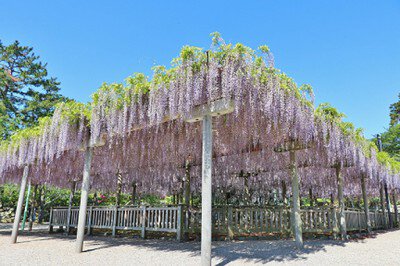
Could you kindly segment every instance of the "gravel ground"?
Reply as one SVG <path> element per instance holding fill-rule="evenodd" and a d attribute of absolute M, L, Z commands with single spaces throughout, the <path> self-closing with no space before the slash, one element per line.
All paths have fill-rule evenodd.
<path fill-rule="evenodd" d="M 11 245 L 10 240 L 11 225 L 0 224 L 0 265 L 121 265 L 200 265 L 200 242 L 178 243 L 172 240 L 147 240 L 127 238 L 95 237 L 89 237 L 85 243 L 85 252 L 79 254 L 75 253 L 75 241 L 74 236 L 65 236 L 61 234 L 54 234 L 50 235 L 43 231 L 46 227 L 35 227 L 34 232 L 19 236 L 17 244 Z M 305 249 L 299 251 L 295 249 L 292 241 L 248 241 L 226 242 L 213 242 L 213 265 L 250 265 L 254 264 L 307 265 L 400 265 L 400 229 L 387 232 L 380 232 L 367 239 L 344 242 L 327 240 L 311 240 L 305 242 Z"/>

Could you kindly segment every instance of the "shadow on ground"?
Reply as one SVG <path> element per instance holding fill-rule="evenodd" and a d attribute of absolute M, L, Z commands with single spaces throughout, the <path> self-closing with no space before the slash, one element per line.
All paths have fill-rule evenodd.
<path fill-rule="evenodd" d="M 225 265 L 231 262 L 238 260 L 250 261 L 254 263 L 267 263 L 273 261 L 277 261 L 306 260 L 306 255 L 318 252 L 325 251 L 327 246 L 338 246 L 345 247 L 346 243 L 353 242 L 364 243 L 364 237 L 347 241 L 327 240 L 306 240 L 304 249 L 296 249 L 293 241 L 287 240 L 274 240 L 270 241 L 260 240 L 239 241 L 231 242 L 217 241 L 213 242 L 212 256 L 219 259 L 220 263 L 217 265 Z M 174 240 L 154 239 L 148 239 L 144 240 L 136 237 L 118 237 L 114 238 L 101 236 L 91 236 L 85 238 L 86 244 L 85 252 L 93 252 L 105 249 L 121 246 L 132 246 L 166 252 L 171 251 L 179 252 L 179 251 L 188 253 L 192 256 L 200 256 L 200 242 L 194 241 L 180 243 Z M 67 236 L 61 233 L 49 234 L 41 228 L 29 233 L 24 233 L 21 235 L 30 236 L 29 239 L 20 238 L 19 243 L 39 241 L 45 241 L 49 239 L 56 239 L 62 241 L 73 241 L 76 237 L 72 235 Z M 11 226 L 0 224 L 0 235 L 11 235 Z M 383 234 L 390 231 L 376 231 L 367 238 L 374 238 L 379 234 Z"/>

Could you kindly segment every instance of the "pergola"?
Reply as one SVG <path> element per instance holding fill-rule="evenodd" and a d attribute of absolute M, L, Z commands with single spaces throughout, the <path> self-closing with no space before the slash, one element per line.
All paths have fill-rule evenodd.
<path fill-rule="evenodd" d="M 33 182 L 44 182 L 62 187 L 70 187 L 69 183 L 73 181 L 81 182 L 81 197 L 76 247 L 77 252 L 83 251 L 83 244 L 88 194 L 91 186 L 101 189 L 116 189 L 116 174 L 122 174 L 126 184 L 138 183 L 144 189 L 157 193 L 167 193 L 177 182 L 176 176 L 185 176 L 183 164 L 190 159 L 192 176 L 201 176 L 201 180 L 191 180 L 201 185 L 202 204 L 201 241 L 202 265 L 211 265 L 211 221 L 213 182 L 227 186 L 241 188 L 242 182 L 231 177 L 240 172 L 252 173 L 247 176 L 248 185 L 267 190 L 275 180 L 285 180 L 291 184 L 294 237 L 298 248 L 303 246 L 301 227 L 299 177 L 304 188 L 320 188 L 320 193 L 327 197 L 337 189 L 340 211 L 340 223 L 342 238 L 346 237 L 343 194 L 362 193 L 364 202 L 368 203 L 368 194 L 380 193 L 375 189 L 382 180 L 392 189 L 400 188 L 399 174 L 389 167 L 379 165 L 375 149 L 364 140 L 358 141 L 352 131 L 343 130 L 332 118 L 327 108 L 319 114 L 315 112 L 310 91 L 297 87 L 292 80 L 269 64 L 269 52 L 258 57 L 255 52 L 240 44 L 233 47 L 222 45 L 205 54 L 196 48 L 185 47 L 174 69 L 157 68 L 152 82 L 147 81 L 144 76 L 136 75 L 127 79 L 127 85 L 118 84 L 104 85 L 95 95 L 90 106 L 74 103 L 59 105 L 51 119 L 44 121 L 32 135 L 15 138 L 0 155 L 0 167 L 3 182 L 17 181 L 22 174 L 21 188 L 11 241 L 16 242 L 25 188 L 28 178 Z M 365 204 L 365 212 L 368 222 L 368 204 Z"/>

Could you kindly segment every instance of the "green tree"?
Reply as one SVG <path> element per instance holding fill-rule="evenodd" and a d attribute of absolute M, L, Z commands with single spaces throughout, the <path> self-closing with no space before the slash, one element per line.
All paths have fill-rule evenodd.
<path fill-rule="evenodd" d="M 390 125 L 393 126 L 397 124 L 399 124 L 400 120 L 400 93 L 398 96 L 399 100 L 396 102 L 390 105 Z"/>
<path fill-rule="evenodd" d="M 392 126 L 385 132 L 381 135 L 383 150 L 385 151 L 392 157 L 398 161 L 400 161 L 400 123 L 397 124 Z"/>
<path fill-rule="evenodd" d="M 59 87 L 60 83 L 54 77 L 48 77 L 47 64 L 41 62 L 39 56 L 35 55 L 32 48 L 27 46 L 23 46 L 17 41 L 7 46 L 0 41 L 0 133 L 3 139 L 9 137 L 15 130 L 34 125 L 38 122 L 38 118 L 52 114 L 55 104 L 61 101 L 68 100 L 59 93 Z"/>

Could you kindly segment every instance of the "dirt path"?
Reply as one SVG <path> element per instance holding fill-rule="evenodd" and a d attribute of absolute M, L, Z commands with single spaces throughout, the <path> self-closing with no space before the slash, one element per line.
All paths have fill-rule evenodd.
<path fill-rule="evenodd" d="M 74 236 L 64 236 L 60 234 L 49 235 L 36 228 L 34 233 L 20 236 L 16 245 L 10 245 L 10 225 L 0 225 L 0 265 L 135 265 L 200 265 L 200 242 L 178 243 L 172 240 L 146 240 L 127 238 L 95 237 L 88 238 L 85 244 L 85 252 L 81 254 L 75 253 Z M 306 241 L 305 249 L 300 251 L 295 250 L 292 241 L 251 241 L 229 242 L 213 242 L 213 264 L 218 265 L 268 264 L 303 265 L 400 265 L 400 230 L 386 232 L 382 232 L 364 240 L 344 242 L 336 241 L 322 241 L 318 240 Z"/>

